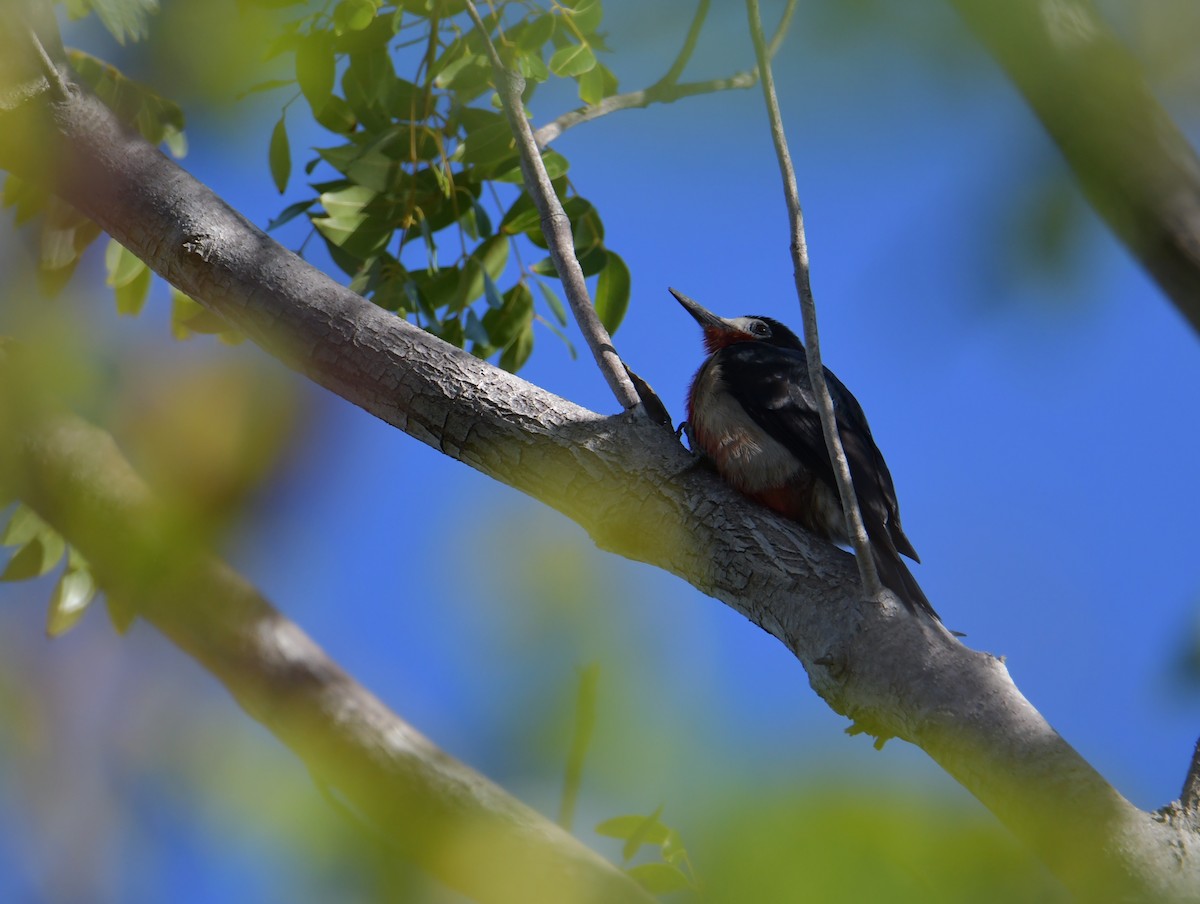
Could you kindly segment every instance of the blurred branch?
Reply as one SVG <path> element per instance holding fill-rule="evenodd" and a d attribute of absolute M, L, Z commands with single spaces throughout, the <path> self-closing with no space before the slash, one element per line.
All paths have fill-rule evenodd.
<path fill-rule="evenodd" d="M 303 630 L 272 607 L 241 575 L 195 546 L 177 518 L 155 499 L 105 432 L 73 416 L 29 410 L 30 368 L 19 370 L 11 363 L 0 366 L 4 386 L 23 389 L 4 393 L 0 480 L 85 554 L 110 596 L 133 608 L 218 679 L 248 714 L 265 725 L 358 817 L 399 852 L 473 900 L 503 904 L 569 901 L 654 901 L 633 880 L 558 827 L 434 745 L 344 672 Z"/>
<path fill-rule="evenodd" d="M 548 175 L 525 113 L 523 100 L 524 80 L 520 74 L 506 69 L 472 0 L 465 0 L 466 8 L 487 48 L 499 94 L 517 145 L 525 188 L 538 210 L 549 251 L 575 319 L 596 362 L 618 401 L 626 409 L 638 407 L 640 399 L 612 343 L 611 337 L 597 315 L 589 295 L 582 269 L 575 254 L 571 225 Z"/>
<path fill-rule="evenodd" d="M 969 649 L 900 609 L 864 602 L 852 557 L 744 498 L 701 468 L 660 425 L 630 412 L 603 418 L 449 345 L 349 291 L 277 244 L 173 162 L 125 130 L 94 96 L 75 88 L 59 103 L 42 91 L 0 111 L 0 166 L 53 189 L 176 286 L 285 362 L 350 402 L 473 468 L 554 507 L 586 529 L 600 547 L 676 574 L 738 611 L 779 639 L 805 665 L 813 689 L 857 730 L 916 743 L 1031 847 L 1081 899 L 1193 900 L 1200 885 L 1200 853 L 1195 826 L 1161 818 L 1132 806 L 1060 737 L 1016 688 L 1001 660 Z M 75 471 L 70 486 L 37 488 L 39 492 L 99 493 L 107 475 Z M 450 798 L 465 790 L 451 785 L 441 790 Z M 278 644 L 268 644 L 260 655 L 273 658 Z M 0 40 L 7 20 L 0 13 Z"/>
<path fill-rule="evenodd" d="M 1184 811 L 1196 815 L 1200 815 L 1200 739 L 1195 745 L 1180 797 L 1180 803 Z"/>
<path fill-rule="evenodd" d="M 677 79 L 682 73 L 690 56 L 707 8 L 707 3 L 701 3 L 679 56 L 668 72 L 655 84 L 645 89 L 607 97 L 596 103 L 573 110 L 538 128 L 533 134 L 538 147 L 545 147 L 567 130 L 575 126 L 621 110 L 644 108 L 656 103 L 668 103 L 688 97 L 727 90 L 752 88 L 759 81 L 759 66 L 724 78 L 678 84 Z M 768 48 L 768 59 L 773 58 L 785 36 L 798 0 L 789 0 Z"/>
<path fill-rule="evenodd" d="M 986 0 L 950 0 L 1015 83 L 1062 152 L 1087 197 L 1120 240 L 1126 244 L 1194 328 L 1200 332 L 1200 159 L 1149 89 L 1139 65 L 1086 0 L 1012 0 L 1003 4 Z"/>
<path fill-rule="evenodd" d="M 747 12 L 774 146 L 781 175 L 790 228 L 790 247 L 794 268 L 794 277 L 803 319 L 805 347 L 809 377 L 817 404 L 826 446 L 836 477 L 848 535 L 851 539 L 864 591 L 870 599 L 878 599 L 883 593 L 869 539 L 864 524 L 825 378 L 821 359 L 816 309 L 811 287 L 808 255 L 802 210 L 795 176 L 774 86 L 773 73 L 762 27 L 758 0 L 746 0 Z"/>

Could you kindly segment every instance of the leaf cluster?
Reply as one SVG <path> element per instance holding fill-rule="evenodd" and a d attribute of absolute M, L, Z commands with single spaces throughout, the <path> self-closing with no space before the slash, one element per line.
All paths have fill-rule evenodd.
<path fill-rule="evenodd" d="M 519 187 L 523 177 L 509 122 L 500 110 L 484 36 L 460 15 L 462 4 L 451 2 L 376 3 L 371 0 L 343 0 L 330 10 L 310 11 L 286 25 L 269 54 L 293 54 L 296 87 L 317 122 L 339 141 L 319 149 L 303 168 L 307 177 L 331 169 L 333 178 L 309 182 L 314 195 L 289 205 L 268 226 L 273 229 L 304 215 L 354 290 L 480 357 L 498 356 L 500 366 L 516 372 L 532 353 L 536 321 L 567 342 L 565 308 L 546 280 L 558 277 L 548 256 L 526 266 L 521 251 L 547 248 L 533 200 Z M 499 3 L 485 22 L 505 64 L 526 77 L 527 99 L 540 83 L 555 77 L 575 79 L 582 99 L 594 102 L 617 89 L 616 77 L 595 58 L 606 46 L 598 28 L 603 17 L 600 0 L 580 0 L 544 8 L 528 3 Z M 630 274 L 623 260 L 604 244 L 604 225 L 595 207 L 572 188 L 567 158 L 550 149 L 542 153 L 546 169 L 569 217 L 584 275 L 597 276 L 596 306 L 610 332 L 621 323 L 630 297 Z M 292 152 L 287 128 L 288 100 L 272 133 L 267 156 L 275 186 L 284 193 L 292 178 Z"/>

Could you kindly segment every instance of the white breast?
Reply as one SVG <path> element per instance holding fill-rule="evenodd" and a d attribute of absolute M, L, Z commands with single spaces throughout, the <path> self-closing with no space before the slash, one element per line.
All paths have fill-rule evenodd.
<path fill-rule="evenodd" d="M 789 451 L 754 422 L 728 391 L 722 379 L 720 365 L 711 361 L 700 370 L 692 390 L 693 406 L 691 428 L 701 448 L 713 461 L 724 478 L 744 492 L 752 493 L 780 486 L 788 482 L 800 469 L 800 463 Z"/>

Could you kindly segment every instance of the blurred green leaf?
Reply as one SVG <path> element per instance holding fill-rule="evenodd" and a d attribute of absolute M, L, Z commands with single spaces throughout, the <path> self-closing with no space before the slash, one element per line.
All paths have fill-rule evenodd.
<path fill-rule="evenodd" d="M 600 273 L 596 291 L 595 304 L 596 311 L 601 321 L 610 334 L 614 333 L 620 325 L 627 311 L 631 293 L 631 276 L 628 267 L 620 256 L 611 251 L 605 251 L 606 263 Z"/>
<path fill-rule="evenodd" d="M 571 19 L 574 25 L 584 34 L 592 34 L 602 21 L 603 11 L 601 0 L 578 0 L 573 7 L 566 8 L 566 13 Z"/>
<path fill-rule="evenodd" d="M 491 275 L 485 270 L 483 274 L 484 284 L 484 293 L 485 299 L 489 307 L 499 310 L 503 305 L 503 300 Z"/>
<path fill-rule="evenodd" d="M 518 372 L 531 355 L 534 342 L 534 338 L 531 324 L 518 334 L 512 343 L 502 353 L 499 363 L 500 367 L 512 373 Z"/>
<path fill-rule="evenodd" d="M 141 312 L 147 299 L 152 280 L 152 271 L 147 267 L 143 267 L 134 279 L 123 285 L 115 287 L 115 297 L 118 314 L 124 316 L 136 316 Z"/>
<path fill-rule="evenodd" d="M 567 322 L 567 315 L 563 303 L 547 284 L 540 280 L 535 280 L 539 290 L 547 304 L 550 308 L 555 318 L 561 326 L 566 326 Z"/>
<path fill-rule="evenodd" d="M 271 175 L 280 194 L 285 192 L 290 177 L 291 167 L 291 156 L 289 142 L 285 124 L 285 117 L 282 113 L 273 130 L 269 147 L 269 164 Z"/>
<path fill-rule="evenodd" d="M 97 593 L 96 583 L 88 565 L 73 547 L 68 552 L 68 566 L 57 582 L 51 597 L 47 619 L 46 631 L 49 636 L 54 637 L 62 635 L 78 622 Z"/>
<path fill-rule="evenodd" d="M 281 226 L 304 213 L 317 202 L 318 198 L 311 198 L 290 204 L 266 225 L 267 231 L 271 231 Z"/>
<path fill-rule="evenodd" d="M 24 504 L 18 504 L 11 515 L 8 522 L 0 536 L 0 545 L 7 546 L 20 546 L 24 545 L 42 533 L 52 530 L 34 511 Z"/>
<path fill-rule="evenodd" d="M 614 817 L 603 821 L 595 827 L 595 832 L 601 836 L 623 839 L 638 839 L 638 847 L 642 844 L 651 844 L 660 845 L 667 840 L 668 828 L 657 821 L 664 807 L 660 806 L 649 816 L 633 814 Z"/>
<path fill-rule="evenodd" d="M 362 31 L 372 24 L 376 11 L 376 3 L 371 0 L 341 0 L 334 9 L 333 18 L 335 29 L 339 34 L 348 31 Z"/>
<path fill-rule="evenodd" d="M 295 69 L 297 81 L 315 116 L 322 109 L 332 94 L 335 76 L 335 60 L 332 36 L 326 32 L 315 32 L 303 38 L 295 52 Z"/>
<path fill-rule="evenodd" d="M 105 259 L 107 274 L 106 284 L 111 287 L 118 288 L 127 285 L 136 279 L 147 268 L 144 262 L 114 239 L 110 239 L 109 243 L 106 249 Z"/>
<path fill-rule="evenodd" d="M 464 334 L 466 338 L 480 345 L 489 345 L 489 337 L 488 332 L 484 327 L 474 310 L 467 310 L 464 322 Z"/>
<path fill-rule="evenodd" d="M 549 62 L 549 68 L 556 75 L 564 77 L 575 77 L 586 73 L 596 65 L 597 61 L 589 46 L 581 44 L 571 44 L 559 49 L 552 56 Z"/>
<path fill-rule="evenodd" d="M 618 82 L 614 74 L 603 64 L 598 64 L 578 78 L 578 92 L 581 100 L 587 104 L 597 104 L 606 97 L 616 94 L 618 87 Z"/>
<path fill-rule="evenodd" d="M 665 894 L 690 888 L 691 884 L 686 875 L 673 865 L 665 863 L 645 863 L 627 869 L 628 874 L 651 893 L 658 894 Z"/>
<path fill-rule="evenodd" d="M 65 551 L 65 543 L 59 534 L 48 528 L 41 531 L 23 546 L 12 556 L 0 577 L 0 581 L 20 581 L 35 578 L 47 573 L 60 561 Z"/>
<path fill-rule="evenodd" d="M 94 10 L 104 26 L 113 36 L 119 44 L 124 45 L 127 37 L 135 42 L 143 39 L 149 35 L 149 15 L 158 11 L 158 0 L 76 0 L 68 6 L 71 18 L 78 19 L 89 9 Z"/>
<path fill-rule="evenodd" d="M 481 320 L 486 333 L 488 344 L 507 349 L 518 337 L 521 333 L 529 329 L 533 316 L 532 297 L 527 287 L 522 283 L 518 283 L 505 294 L 501 306 L 487 310 Z"/>

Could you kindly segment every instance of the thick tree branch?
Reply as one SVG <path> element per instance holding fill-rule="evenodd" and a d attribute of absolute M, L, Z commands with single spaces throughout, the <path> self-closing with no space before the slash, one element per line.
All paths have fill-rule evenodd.
<path fill-rule="evenodd" d="M 773 74 L 761 22 L 758 0 L 746 0 L 747 11 L 771 133 L 781 175 L 790 228 L 790 247 L 794 268 L 794 278 L 802 313 L 808 373 L 818 407 L 827 450 L 836 476 L 848 534 L 852 541 L 863 585 L 869 597 L 876 598 L 883 592 L 859 506 L 850 470 L 837 425 L 832 400 L 826 384 L 820 352 L 817 316 L 811 286 L 808 254 L 804 225 L 797 184 L 776 95 Z"/>
<path fill-rule="evenodd" d="M 744 499 L 712 475 L 693 468 L 686 452 L 658 425 L 627 413 L 608 418 L 592 413 L 445 344 L 338 285 L 271 240 L 164 156 L 121 129 L 100 101 L 75 89 L 64 103 L 33 91 L 0 115 L 0 166 L 51 186 L 162 275 L 285 362 L 354 404 L 486 474 L 553 506 L 584 527 L 601 547 L 677 574 L 771 632 L 804 663 L 814 690 L 858 729 L 919 745 L 1033 848 L 1082 899 L 1110 900 L 1122 894 L 1155 900 L 1195 900 L 1200 892 L 1200 848 L 1194 823 L 1145 813 L 1132 806 L 1059 736 L 1016 689 L 999 659 L 969 649 L 890 601 L 865 604 L 851 557 Z"/>
<path fill-rule="evenodd" d="M 266 726 L 383 841 L 475 901 L 503 904 L 564 901 L 654 901 L 633 880 L 552 823 L 438 748 L 343 671 L 297 626 L 272 607 L 241 575 L 195 547 L 176 517 L 157 502 L 106 433 L 72 416 L 28 410 L 32 368 L 0 368 L 6 392 L 0 394 L 0 480 L 85 554 L 107 592 L 138 612 L 221 681 L 246 712 Z"/>
<path fill-rule="evenodd" d="M 1087 0 L 952 0 L 954 6 L 1016 84 L 1063 154 L 1091 203 L 1193 326 L 1200 332 L 1200 159 L 1153 95 L 1136 61 L 1112 33 Z"/>
<path fill-rule="evenodd" d="M 533 134 L 538 147 L 545 147 L 567 130 L 575 126 L 621 110 L 644 108 L 656 103 L 668 103 L 688 97 L 727 90 L 752 88 L 759 80 L 759 67 L 723 78 L 679 84 L 677 80 L 690 57 L 694 43 L 693 34 L 698 34 L 698 27 L 702 22 L 706 6 L 703 2 L 698 10 L 680 55 L 667 73 L 655 84 L 645 89 L 611 96 L 600 101 L 568 112 L 540 127 Z M 798 0 L 789 0 L 768 48 L 768 58 L 773 58 L 785 36 Z"/>
<path fill-rule="evenodd" d="M 524 79 L 520 74 L 506 69 L 492 41 L 488 30 L 471 0 L 466 0 L 466 8 L 487 46 L 498 91 L 517 145 L 525 189 L 532 199 L 539 213 L 549 252 L 578 326 L 597 364 L 618 401 L 626 410 L 639 405 L 640 399 L 613 345 L 611 337 L 598 316 L 592 304 L 581 267 L 574 253 L 574 242 L 569 219 L 549 178 L 526 115 L 523 101 Z"/>

